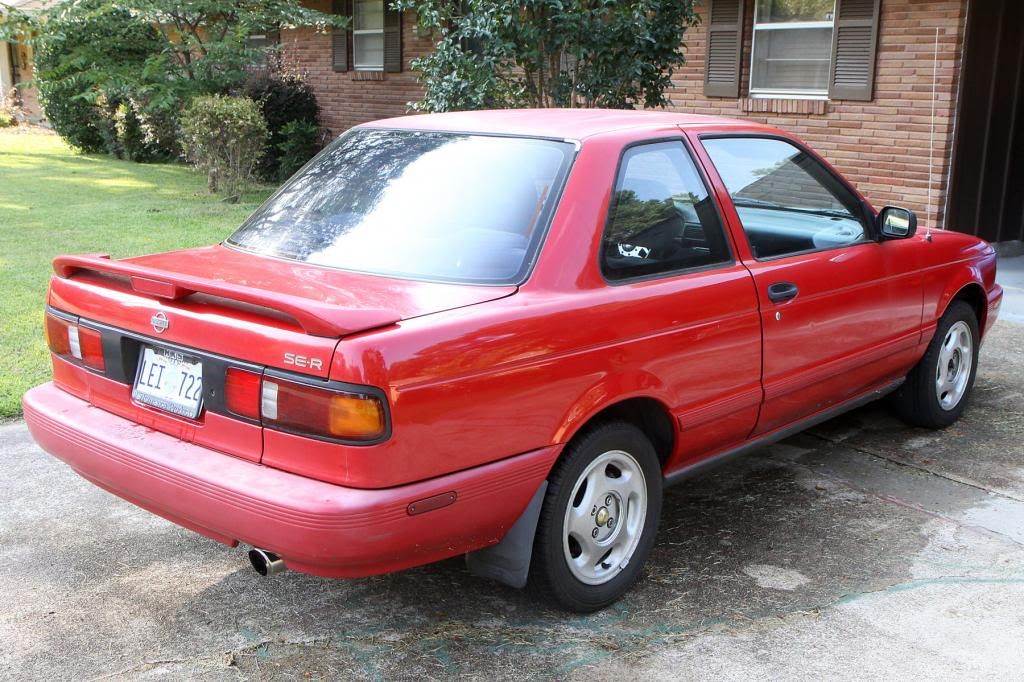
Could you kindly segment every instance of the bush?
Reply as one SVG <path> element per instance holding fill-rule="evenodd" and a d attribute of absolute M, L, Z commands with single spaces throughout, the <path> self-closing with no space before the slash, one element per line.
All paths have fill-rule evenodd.
<path fill-rule="evenodd" d="M 258 74 L 249 79 L 242 89 L 242 94 L 260 103 L 269 134 L 268 150 L 255 171 L 263 179 L 273 181 L 285 179 L 317 152 L 316 135 L 310 144 L 306 144 L 303 135 L 310 128 L 319 129 L 319 107 L 314 93 L 310 85 L 298 76 L 275 74 Z M 286 127 L 296 122 L 306 125 L 290 128 L 290 133 L 285 133 Z M 283 168 L 286 150 L 289 155 L 287 168 Z"/>
<path fill-rule="evenodd" d="M 315 155 L 319 148 L 320 131 L 316 124 L 297 120 L 287 123 L 281 130 L 281 140 L 276 147 L 278 158 L 278 179 L 282 181 L 287 179 Z"/>
<path fill-rule="evenodd" d="M 16 125 L 16 122 L 12 114 L 4 110 L 0 110 L 0 128 L 10 127 Z"/>
<path fill-rule="evenodd" d="M 106 126 L 102 109 L 81 95 L 89 88 L 76 74 L 57 80 L 51 80 L 41 77 L 36 79 L 41 103 L 47 119 L 55 131 L 71 146 L 87 153 L 107 152 L 108 146 L 104 130 Z"/>
<path fill-rule="evenodd" d="M 144 64 L 151 54 L 159 54 L 162 46 L 157 29 L 127 9 L 102 0 L 82 0 L 56 4 L 36 30 L 33 40 L 35 78 L 44 112 L 54 130 L 72 146 L 84 151 L 118 153 L 118 147 L 115 116 L 120 103 L 131 90 L 146 81 Z"/>
<path fill-rule="evenodd" d="M 250 98 L 215 95 L 195 97 L 181 115 L 181 136 L 183 149 L 188 159 L 207 173 L 210 192 L 222 192 L 229 203 L 236 203 L 264 152 L 268 135 L 266 123 L 257 103 Z"/>

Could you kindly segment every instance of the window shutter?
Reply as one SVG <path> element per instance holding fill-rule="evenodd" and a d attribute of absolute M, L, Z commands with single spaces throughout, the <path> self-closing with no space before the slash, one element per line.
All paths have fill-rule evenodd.
<path fill-rule="evenodd" d="M 880 0 L 837 0 L 829 81 L 829 99 L 870 101 L 873 96 L 873 86 L 877 49 L 877 40 L 880 10 Z"/>
<path fill-rule="evenodd" d="M 333 28 L 331 36 L 332 58 L 332 67 L 335 72 L 342 72 L 350 70 L 351 30 Z M 332 0 L 332 14 L 352 17 L 352 7 L 351 0 Z"/>
<path fill-rule="evenodd" d="M 385 4 L 384 17 L 384 63 L 383 68 L 384 72 L 396 73 L 402 71 L 402 12 L 391 8 L 389 0 L 384 0 Z"/>
<path fill-rule="evenodd" d="M 739 91 L 744 5 L 744 0 L 711 0 L 709 8 L 710 21 L 708 25 L 704 92 L 705 96 L 716 97 L 739 97 Z"/>

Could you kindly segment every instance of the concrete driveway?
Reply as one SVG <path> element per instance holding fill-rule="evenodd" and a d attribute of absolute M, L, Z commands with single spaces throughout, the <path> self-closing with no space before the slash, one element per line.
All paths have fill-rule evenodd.
<path fill-rule="evenodd" d="M 863 408 L 667 493 L 661 532 L 645 577 L 622 603 L 594 616 L 578 617 L 547 609 L 528 595 L 468 575 L 459 559 L 390 576 L 340 582 L 290 574 L 260 580 L 248 567 L 243 551 L 228 549 L 152 516 L 84 482 L 33 445 L 22 423 L 0 427 L 0 668 L 8 679 L 164 678 L 259 679 L 567 678 L 588 680 L 805 678 L 866 679 L 1019 679 L 1024 666 L 1024 342 L 1024 325 L 1003 320 L 985 343 L 973 402 L 960 423 L 940 433 L 907 427 L 888 415 L 884 404 Z M 1024 311 L 1023 299 L 1008 301 L 1008 310 Z"/>

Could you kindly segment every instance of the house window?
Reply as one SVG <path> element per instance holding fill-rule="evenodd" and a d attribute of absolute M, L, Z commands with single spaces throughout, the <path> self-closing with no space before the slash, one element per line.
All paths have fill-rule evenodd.
<path fill-rule="evenodd" d="M 354 0 L 354 10 L 352 35 L 353 65 L 356 70 L 382 71 L 384 67 L 384 0 Z"/>
<path fill-rule="evenodd" d="M 828 95 L 829 76 L 835 13 L 835 0 L 756 0 L 753 39 L 750 93 L 754 96 L 781 97 L 824 97 Z"/>

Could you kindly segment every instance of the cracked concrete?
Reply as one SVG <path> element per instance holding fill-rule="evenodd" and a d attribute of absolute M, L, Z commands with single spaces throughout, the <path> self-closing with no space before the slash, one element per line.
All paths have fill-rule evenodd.
<path fill-rule="evenodd" d="M 457 559 L 389 576 L 343 581 L 288 574 L 260 580 L 248 567 L 242 550 L 230 550 L 130 506 L 85 482 L 33 446 L 22 424 L 0 425 L 0 598 L 0 670 L 10 679 L 439 679 L 752 679 L 1019 679 L 1024 661 L 1024 428 L 1024 326 L 1001 321 L 984 346 L 975 397 L 962 422 L 940 433 L 909 428 L 890 417 L 884 404 L 868 406 L 667 492 L 660 536 L 643 579 L 621 604 L 583 618 L 547 609 L 528 594 L 472 577 Z"/>

